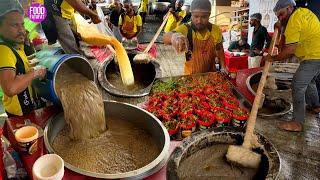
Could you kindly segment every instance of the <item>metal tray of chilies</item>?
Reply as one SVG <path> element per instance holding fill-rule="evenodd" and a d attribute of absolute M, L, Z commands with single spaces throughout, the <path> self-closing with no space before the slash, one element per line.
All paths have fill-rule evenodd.
<path fill-rule="evenodd" d="M 194 78 L 206 76 L 214 74 L 218 74 L 222 77 L 224 82 L 229 84 L 231 88 L 232 92 L 232 93 L 239 102 L 239 106 L 244 109 L 249 113 L 251 109 L 252 105 L 241 93 L 223 74 L 216 72 L 211 72 L 207 73 L 203 73 L 190 75 L 176 76 L 171 77 L 157 78 L 154 82 L 150 92 L 149 96 L 151 96 L 155 93 L 155 87 L 156 87 L 158 83 L 173 81 L 178 80 L 181 78 Z M 220 125 L 230 127 L 234 127 L 242 131 L 244 130 L 245 124 L 246 123 L 241 123 L 233 122 L 232 119 L 228 125 L 224 125 L 220 124 Z M 176 133 L 169 136 L 174 139 L 179 140 L 183 139 L 182 137 L 182 133 L 181 129 Z M 199 128 L 196 128 L 195 132 L 203 130 L 203 128 L 207 129 L 214 126 L 203 127 L 199 125 Z M 164 90 L 164 94 L 168 93 Z M 147 108 L 146 103 L 144 103 L 146 108 Z M 191 92 L 194 89 L 190 89 Z M 163 107 L 159 108 L 162 109 Z M 192 134 L 194 133 L 193 131 Z"/>
<path fill-rule="evenodd" d="M 152 96 L 154 89 L 155 85 L 157 85 L 157 83 L 164 82 L 166 82 L 170 80 L 177 80 L 181 78 L 192 78 L 196 77 L 207 76 L 210 74 L 218 74 L 225 77 L 224 78 L 225 82 L 230 84 L 232 88 L 232 92 L 235 96 L 239 102 L 241 107 L 242 107 L 250 111 L 252 106 L 251 102 L 245 98 L 243 94 L 228 80 L 228 78 L 221 73 L 217 72 L 209 72 L 205 73 L 201 73 L 189 75 L 174 76 L 170 77 L 156 78 L 151 88 L 149 96 Z"/>

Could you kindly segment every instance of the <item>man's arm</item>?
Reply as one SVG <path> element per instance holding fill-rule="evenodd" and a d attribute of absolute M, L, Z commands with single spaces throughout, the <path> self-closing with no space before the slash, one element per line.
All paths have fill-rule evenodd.
<path fill-rule="evenodd" d="M 135 35 L 135 37 L 137 37 L 141 31 L 141 26 L 137 26 L 137 31 Z"/>
<path fill-rule="evenodd" d="M 294 53 L 297 47 L 297 43 L 295 43 L 293 44 L 285 45 L 285 46 L 279 54 L 275 56 L 272 56 L 269 54 L 266 56 L 265 57 L 267 61 L 283 61 L 291 57 Z"/>
<path fill-rule="evenodd" d="M 179 12 L 171 12 L 173 15 L 177 23 L 178 22 L 180 21 L 184 18 L 179 15 Z"/>
<path fill-rule="evenodd" d="M 221 42 L 217 44 L 216 47 L 217 56 L 219 60 L 221 67 L 221 68 L 226 70 L 225 59 L 223 46 L 222 42 Z"/>
<path fill-rule="evenodd" d="M 80 13 L 84 14 L 90 17 L 95 24 L 100 23 L 98 22 L 102 22 L 101 21 L 96 13 L 91 10 L 88 8 L 86 6 L 81 0 L 66 0 L 66 2 L 68 2 L 74 9 Z"/>
<path fill-rule="evenodd" d="M 165 33 L 163 37 L 163 43 L 166 45 L 170 45 L 171 44 L 171 40 L 173 33 L 174 32 L 167 32 L 169 33 Z"/>
<path fill-rule="evenodd" d="M 273 61 L 283 61 L 289 58 L 293 55 L 294 55 L 294 53 L 297 47 L 297 43 L 293 44 L 285 45 L 285 46 L 280 53 L 281 54 L 279 54 L 275 56 L 273 56 Z"/>
<path fill-rule="evenodd" d="M 122 25 L 119 25 L 119 28 L 121 36 L 126 37 L 126 33 L 124 33 L 122 29 Z"/>
<path fill-rule="evenodd" d="M 7 70 L 1 70 L 0 73 L 0 83 L 2 88 L 4 92 L 7 96 L 11 97 L 18 94 L 27 88 L 30 83 L 31 83 L 35 76 L 35 72 L 33 71 L 30 72 L 26 74 L 17 76 L 15 70 L 10 69 Z"/>

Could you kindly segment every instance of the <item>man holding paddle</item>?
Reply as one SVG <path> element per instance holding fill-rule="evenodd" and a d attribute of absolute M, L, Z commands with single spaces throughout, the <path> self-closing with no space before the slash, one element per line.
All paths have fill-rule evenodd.
<path fill-rule="evenodd" d="M 171 44 L 179 54 L 180 53 L 186 52 L 186 60 L 184 68 L 184 72 L 186 75 L 198 73 L 203 73 L 207 72 L 216 71 L 215 64 L 215 58 L 218 57 L 221 67 L 221 71 L 226 71 L 224 52 L 222 42 L 222 35 L 221 31 L 218 26 L 214 25 L 209 22 L 209 18 L 211 11 L 211 4 L 209 0 L 193 0 L 191 4 L 191 23 L 182 24 L 172 31 L 169 32 L 164 35 L 163 42 L 166 44 Z"/>
<path fill-rule="evenodd" d="M 268 55 L 264 58 L 269 61 L 281 61 L 295 55 L 300 59 L 300 65 L 295 74 L 292 83 L 293 113 L 293 120 L 286 122 L 280 124 L 279 128 L 283 130 L 298 132 L 302 131 L 305 115 L 305 95 L 308 88 L 308 94 L 313 95 L 312 99 L 313 111 L 319 114 L 320 110 L 319 98 L 314 78 L 320 73 L 320 22 L 317 16 L 310 10 L 306 8 L 295 8 L 296 4 L 294 0 L 279 0 L 274 8 L 274 11 L 280 21 L 282 26 L 286 27 L 284 35 L 285 35 L 285 46 L 279 54 L 275 56 Z"/>

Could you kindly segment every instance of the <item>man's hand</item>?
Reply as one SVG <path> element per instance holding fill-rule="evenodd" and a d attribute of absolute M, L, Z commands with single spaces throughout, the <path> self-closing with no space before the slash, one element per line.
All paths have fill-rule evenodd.
<path fill-rule="evenodd" d="M 34 77 L 35 78 L 39 78 L 41 79 L 45 77 L 46 73 L 46 68 L 44 66 L 40 65 L 36 65 L 36 66 L 31 69 L 33 69 Z"/>
<path fill-rule="evenodd" d="M 170 13 L 174 13 L 174 8 L 170 8 L 169 11 Z"/>
<path fill-rule="evenodd" d="M 253 50 L 255 54 L 261 54 L 261 51 L 257 49 Z"/>
<path fill-rule="evenodd" d="M 188 43 L 189 45 L 187 37 L 180 33 L 174 33 L 171 38 L 171 43 L 174 48 L 175 49 L 177 53 L 182 53 L 187 51 L 188 49 Z"/>
<path fill-rule="evenodd" d="M 90 17 L 91 21 L 95 24 L 97 24 L 101 22 L 101 21 L 98 15 L 96 14 L 94 14 L 94 15 Z"/>
<path fill-rule="evenodd" d="M 274 59 L 270 54 L 266 54 L 268 55 L 264 56 L 264 60 L 266 61 L 273 62 L 274 60 Z"/>

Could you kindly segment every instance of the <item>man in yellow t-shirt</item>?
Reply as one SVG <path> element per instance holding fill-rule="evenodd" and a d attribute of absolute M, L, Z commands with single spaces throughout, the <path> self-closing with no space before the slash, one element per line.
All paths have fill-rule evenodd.
<path fill-rule="evenodd" d="M 54 44 L 58 40 L 63 49 L 66 53 L 73 54 L 83 54 L 83 53 L 78 46 L 73 32 L 71 28 L 72 24 L 71 20 L 75 11 L 77 11 L 82 14 L 84 14 L 90 17 L 93 23 L 97 24 L 101 22 L 101 21 L 96 13 L 88 8 L 86 6 L 81 0 L 44 0 L 44 3 L 47 10 L 47 16 L 45 20 L 41 23 L 45 34 L 48 40 L 48 44 Z"/>
<path fill-rule="evenodd" d="M 174 7 L 170 7 L 169 12 L 170 12 L 169 17 L 167 21 L 166 25 L 164 29 L 164 32 L 169 32 L 173 30 L 178 26 L 179 26 L 182 20 L 186 15 L 186 11 L 181 9 L 184 3 L 184 0 L 177 0 Z"/>
<path fill-rule="evenodd" d="M 300 65 L 295 74 L 292 82 L 293 92 L 292 90 L 293 106 L 293 120 L 291 121 L 280 124 L 279 128 L 288 131 L 302 131 L 305 115 L 305 95 L 306 93 L 313 98 L 309 98 L 314 102 L 311 102 L 315 112 L 319 114 L 320 110 L 319 97 L 314 79 L 320 72 L 320 21 L 314 13 L 308 9 L 304 8 L 296 8 L 295 0 L 279 0 L 275 6 L 274 11 L 278 18 L 281 22 L 282 26 L 286 27 L 284 32 L 285 38 L 285 46 L 279 54 L 275 56 L 265 56 L 266 60 L 273 61 L 282 61 L 294 55 L 298 57 L 301 60 Z"/>
<path fill-rule="evenodd" d="M 31 69 L 24 51 L 23 47 L 26 37 L 26 32 L 24 26 L 24 13 L 21 5 L 15 0 L 7 0 L 5 1 L 0 1 L 0 55 L 1 53 L 0 62 L 0 84 L 4 93 L 3 102 L 4 108 L 8 115 L 9 116 L 16 115 L 21 116 L 30 112 L 34 109 L 34 95 L 31 87 L 31 83 L 33 79 L 46 76 L 46 69 Z"/>
<path fill-rule="evenodd" d="M 172 31 L 165 34 L 163 40 L 164 44 L 170 44 L 173 46 L 177 53 L 181 53 L 186 52 L 186 60 L 184 68 L 184 73 L 187 74 L 203 73 L 205 72 L 216 71 L 215 64 L 215 58 L 218 57 L 221 67 L 221 71 L 226 71 L 222 41 L 222 35 L 221 31 L 218 26 L 213 24 L 209 23 L 209 18 L 211 11 L 211 4 L 209 0 L 193 0 L 191 4 L 191 23 L 186 24 L 182 24 Z"/>
<path fill-rule="evenodd" d="M 141 30 L 142 22 L 141 16 L 136 14 L 133 8 L 133 4 L 132 4 L 131 0 L 125 0 L 123 1 L 123 5 L 125 12 L 125 13 L 120 16 L 119 20 L 119 24 L 121 35 L 126 39 L 131 39 L 135 38 L 136 39 L 138 35 Z"/>
<path fill-rule="evenodd" d="M 140 2 L 140 6 L 138 11 L 140 16 L 142 17 L 142 22 L 145 23 L 145 19 L 148 11 L 148 6 L 149 0 L 141 0 Z"/>

